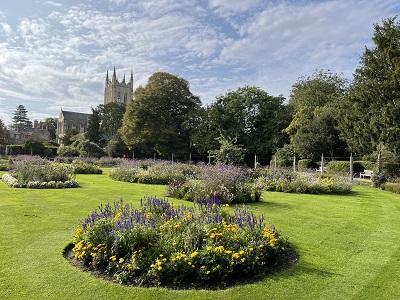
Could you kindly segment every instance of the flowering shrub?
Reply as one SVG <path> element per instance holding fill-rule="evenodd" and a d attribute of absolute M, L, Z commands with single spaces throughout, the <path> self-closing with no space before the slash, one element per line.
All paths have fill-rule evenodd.
<path fill-rule="evenodd" d="M 168 188 L 169 195 L 178 198 L 183 198 L 190 201 L 195 201 L 201 198 L 205 198 L 213 196 L 217 196 L 224 203 L 242 203 L 258 201 L 262 191 L 254 184 L 245 170 L 237 167 L 219 164 L 216 165 L 207 165 L 200 168 L 200 172 L 197 179 L 188 179 L 184 181 L 178 181 L 178 180 L 171 182 Z"/>
<path fill-rule="evenodd" d="M 347 177 L 331 176 L 323 176 L 310 173 L 297 173 L 285 170 L 283 171 L 272 171 L 268 174 L 261 177 L 257 180 L 257 185 L 264 190 L 269 191 L 273 191 L 295 193 L 322 194 L 343 194 L 351 192 L 352 186 L 351 182 Z"/>
<path fill-rule="evenodd" d="M 218 198 L 202 199 L 192 209 L 183 206 L 175 207 L 164 200 L 149 198 L 137 209 L 128 204 L 123 204 L 122 200 L 111 205 L 102 206 L 86 218 L 77 229 L 73 241 L 75 258 L 97 270 L 113 276 L 118 283 L 156 286 L 161 285 L 171 285 L 181 287 L 195 287 L 208 285 L 217 287 L 235 283 L 244 279 L 251 279 L 264 275 L 274 266 L 286 258 L 288 244 L 271 225 L 266 225 L 263 216 L 257 217 L 245 209 L 237 209 L 231 215 Z"/>

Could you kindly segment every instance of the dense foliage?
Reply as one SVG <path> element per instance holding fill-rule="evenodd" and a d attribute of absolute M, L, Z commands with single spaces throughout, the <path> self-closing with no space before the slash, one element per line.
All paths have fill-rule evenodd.
<path fill-rule="evenodd" d="M 359 68 L 354 72 L 354 79 L 348 92 L 348 96 L 343 99 L 340 120 L 341 134 L 345 139 L 350 149 L 361 154 L 369 154 L 376 150 L 381 151 L 385 149 L 394 153 L 400 153 L 400 121 L 399 117 L 400 113 L 400 83 L 399 79 L 400 69 L 400 23 L 395 17 L 383 20 L 381 25 L 375 24 L 373 38 L 374 47 L 365 49 L 364 53 L 361 57 Z"/>
<path fill-rule="evenodd" d="M 77 229 L 73 242 L 75 257 L 94 269 L 113 276 L 118 283 L 152 286 L 197 287 L 209 286 L 221 287 L 242 281 L 257 278 L 265 274 L 285 257 L 288 245 L 271 224 L 267 224 L 263 216 L 257 216 L 245 209 L 236 209 L 232 215 L 221 204 L 217 197 L 201 200 L 192 208 L 182 206 L 176 207 L 164 200 L 149 198 L 141 203 L 140 207 L 136 208 L 121 201 L 103 206 L 87 217 Z"/>

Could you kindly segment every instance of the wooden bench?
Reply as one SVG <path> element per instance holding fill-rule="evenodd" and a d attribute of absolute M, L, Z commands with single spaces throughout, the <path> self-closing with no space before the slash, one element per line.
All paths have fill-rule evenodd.
<path fill-rule="evenodd" d="M 360 172 L 360 178 L 364 178 L 365 179 L 366 177 L 371 179 L 373 174 L 373 171 L 371 170 L 364 170 L 364 172 Z"/>
<path fill-rule="evenodd" d="M 316 172 L 317 172 L 321 173 L 322 169 L 321 166 L 317 169 L 316 168 Z M 327 169 L 325 166 L 323 169 L 323 172 L 326 172 L 327 170 Z"/>

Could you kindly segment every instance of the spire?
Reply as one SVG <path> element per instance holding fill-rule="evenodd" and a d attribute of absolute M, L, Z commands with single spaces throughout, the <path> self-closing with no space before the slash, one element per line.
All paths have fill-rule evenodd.
<path fill-rule="evenodd" d="M 133 83 L 133 71 L 131 71 L 131 75 L 130 82 Z"/>
<path fill-rule="evenodd" d="M 115 82 L 116 80 L 116 74 L 115 67 L 114 65 L 113 76 L 112 81 Z"/>
<path fill-rule="evenodd" d="M 124 74 L 122 82 L 125 84 L 126 83 L 125 80 L 125 74 Z"/>
<path fill-rule="evenodd" d="M 106 80 L 106 85 L 107 85 L 109 81 L 109 76 L 108 71 L 107 69 Z"/>

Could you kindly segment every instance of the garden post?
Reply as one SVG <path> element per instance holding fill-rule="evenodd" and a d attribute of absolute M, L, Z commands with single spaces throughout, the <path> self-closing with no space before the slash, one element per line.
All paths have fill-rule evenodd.
<path fill-rule="evenodd" d="M 322 153 L 321 160 L 321 174 L 325 173 L 324 172 L 324 156 Z"/>
<path fill-rule="evenodd" d="M 293 172 L 296 172 L 296 157 L 294 154 L 293 167 Z"/>
<path fill-rule="evenodd" d="M 257 164 L 257 155 L 255 152 L 254 161 L 254 167 L 256 170 Z"/>
<path fill-rule="evenodd" d="M 275 155 L 274 157 L 274 171 L 276 171 L 277 167 L 277 160 Z"/>
<path fill-rule="evenodd" d="M 350 178 L 352 182 L 353 180 L 353 156 L 351 152 L 350 161 Z"/>

